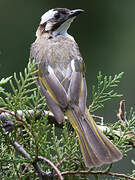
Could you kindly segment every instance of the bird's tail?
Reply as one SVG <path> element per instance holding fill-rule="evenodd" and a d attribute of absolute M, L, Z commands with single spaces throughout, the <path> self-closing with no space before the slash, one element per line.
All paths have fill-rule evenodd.
<path fill-rule="evenodd" d="M 89 113 L 87 109 L 85 115 L 81 113 L 78 107 L 73 107 L 75 108 L 69 107 L 66 112 L 66 114 L 70 122 L 75 130 L 77 135 L 78 135 L 80 145 L 84 161 L 86 166 L 89 167 L 97 167 L 107 163 L 111 163 L 119 160 L 122 158 L 122 154 L 121 153 L 108 139 L 100 130 L 97 126 L 92 117 Z"/>

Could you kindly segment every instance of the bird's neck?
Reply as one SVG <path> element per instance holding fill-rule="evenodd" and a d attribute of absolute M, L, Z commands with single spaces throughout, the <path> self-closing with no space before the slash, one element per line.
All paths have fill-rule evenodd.
<path fill-rule="evenodd" d="M 37 30 L 36 35 L 37 37 L 39 36 L 43 36 L 41 35 L 46 34 L 45 37 L 46 35 L 52 38 L 54 38 L 60 35 L 61 35 L 63 36 L 71 39 L 74 40 L 74 38 L 70 35 L 67 33 L 67 31 L 69 28 L 75 17 L 69 19 L 68 20 L 61 24 L 58 28 L 54 29 L 54 28 L 51 29 L 46 31 L 45 26 L 43 25 L 39 25 L 38 29 Z"/>
<path fill-rule="evenodd" d="M 46 32 L 41 30 L 40 25 L 39 28 L 37 30 L 36 35 L 37 39 L 42 37 L 43 38 L 48 39 L 55 38 L 59 36 L 63 36 L 68 38 L 72 40 L 73 41 L 75 41 L 73 37 L 66 32 L 68 31 L 60 31 L 60 33 L 57 29 L 57 31 L 50 32 L 52 31 Z"/>
<path fill-rule="evenodd" d="M 61 35 L 66 36 L 68 35 L 67 31 L 69 28 L 74 19 L 74 17 L 69 19 L 63 23 L 56 29 L 52 32 L 53 36 Z"/>

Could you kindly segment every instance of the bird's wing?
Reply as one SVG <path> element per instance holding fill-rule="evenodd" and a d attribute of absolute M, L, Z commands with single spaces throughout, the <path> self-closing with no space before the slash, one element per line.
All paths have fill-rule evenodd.
<path fill-rule="evenodd" d="M 71 72 L 70 76 L 63 76 L 63 72 L 60 72 L 59 70 L 59 77 L 61 73 L 61 82 L 57 76 L 57 71 L 50 66 L 50 64 L 47 64 L 46 61 L 42 61 L 39 65 L 39 78 L 42 84 L 49 93 L 55 103 L 59 104 L 63 109 L 67 107 L 68 104 L 73 105 L 71 104 L 79 105 L 83 112 L 85 111 L 86 99 L 87 91 L 84 74 L 84 65 L 82 60 L 80 59 L 75 59 L 71 61 L 70 62 L 67 68 L 67 72 L 68 70 Z M 70 70 L 69 68 L 70 66 Z"/>
<path fill-rule="evenodd" d="M 30 55 L 30 59 L 34 59 L 36 62 L 39 70 L 38 74 L 40 81 L 42 85 L 42 93 L 43 91 L 43 87 L 45 88 L 52 100 L 62 108 L 66 108 L 68 104 L 72 105 L 73 104 L 78 105 L 83 113 L 85 112 L 86 101 L 87 91 L 84 73 L 85 73 L 85 69 L 83 60 L 79 52 L 79 50 L 77 44 L 73 41 L 67 38 L 60 37 L 57 41 L 52 39 L 53 40 L 38 40 L 32 45 Z M 63 41 L 65 42 L 63 45 Z"/>
<path fill-rule="evenodd" d="M 48 65 L 47 66 L 45 61 L 44 61 L 39 64 L 39 78 L 43 86 L 46 88 L 53 100 L 63 108 L 67 107 L 68 102 L 67 98 L 67 94 L 64 88 L 60 82 L 57 77 L 57 75 L 55 75 L 54 71 L 51 66 Z"/>

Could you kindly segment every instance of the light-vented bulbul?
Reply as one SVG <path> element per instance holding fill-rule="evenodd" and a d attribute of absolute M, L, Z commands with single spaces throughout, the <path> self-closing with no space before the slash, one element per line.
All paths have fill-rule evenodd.
<path fill-rule="evenodd" d="M 54 115 L 57 122 L 61 124 L 64 120 L 64 114 L 67 116 L 75 131 L 78 137 L 84 161 L 87 167 L 97 167 L 107 163 L 111 163 L 120 160 L 122 156 L 121 152 L 114 146 L 100 130 L 97 126 L 92 117 L 86 108 L 87 90 L 85 78 L 85 65 L 80 53 L 79 48 L 73 37 L 67 33 L 67 31 L 76 16 L 83 12 L 83 9 L 70 10 L 66 8 L 56 8 L 50 10 L 43 15 L 36 33 L 36 41 L 32 44 L 30 54 L 30 61 L 34 60 L 36 62 L 38 70 L 38 74 L 37 85 L 40 86 L 42 96 L 45 96 L 47 104 L 50 109 Z"/>

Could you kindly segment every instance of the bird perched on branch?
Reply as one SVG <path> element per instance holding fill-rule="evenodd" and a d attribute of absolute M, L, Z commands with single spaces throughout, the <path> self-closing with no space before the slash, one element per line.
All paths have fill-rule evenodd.
<path fill-rule="evenodd" d="M 64 114 L 67 116 L 75 131 L 78 137 L 84 161 L 87 167 L 97 167 L 102 165 L 106 163 L 111 163 L 119 160 L 122 158 L 122 154 L 120 152 L 107 138 L 99 129 L 94 121 L 87 108 L 86 109 L 87 90 L 85 78 L 85 66 L 83 60 L 79 51 L 79 48 L 73 37 L 67 33 L 67 31 L 76 16 L 84 11 L 81 9 L 70 10 L 65 8 L 56 8 L 50 10 L 43 15 L 36 33 L 36 41 L 32 44 L 30 54 L 30 61 L 35 60 L 38 68 L 38 74 L 37 85 L 40 86 L 42 96 L 45 96 L 47 104 L 50 109 L 54 115 L 57 122 L 61 124 L 64 120 Z"/>

